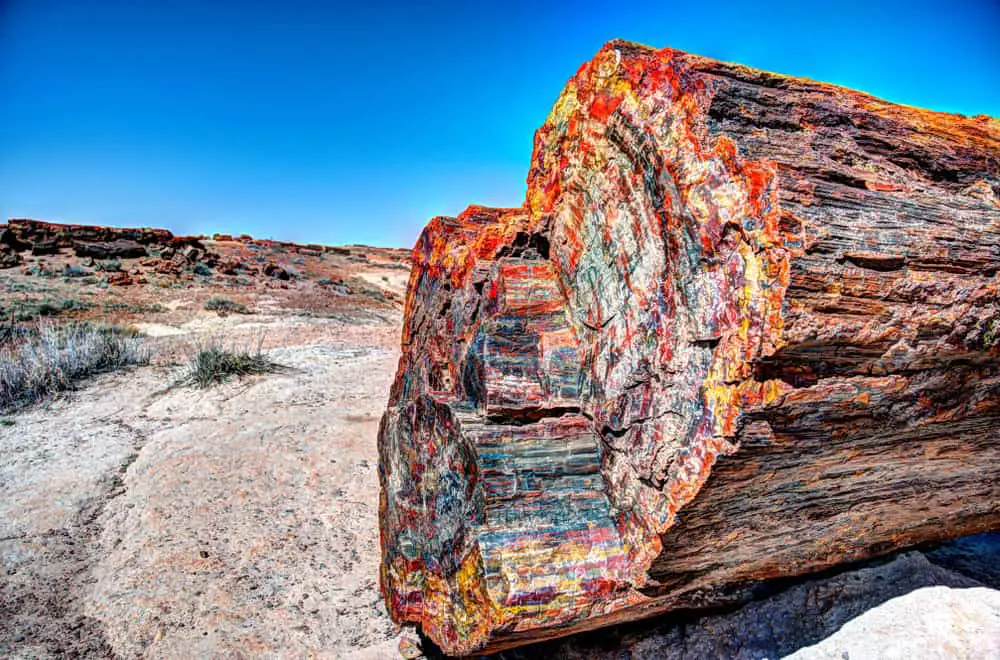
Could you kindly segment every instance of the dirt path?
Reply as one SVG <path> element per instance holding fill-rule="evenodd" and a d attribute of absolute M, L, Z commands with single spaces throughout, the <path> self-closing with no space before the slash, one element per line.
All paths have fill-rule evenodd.
<path fill-rule="evenodd" d="M 398 657 L 396 631 L 384 612 L 376 584 L 378 562 L 376 429 L 397 361 L 398 330 L 386 326 L 359 327 L 322 319 L 267 319 L 272 358 L 291 368 L 286 373 L 239 381 L 205 392 L 182 388 L 163 390 L 178 374 L 164 365 L 99 377 L 71 396 L 17 415 L 13 426 L 0 428 L 0 555 L 5 569 L 0 594 L 0 656 L 47 657 L 71 655 L 135 657 Z M 237 319 L 223 329 L 228 337 L 248 334 Z M 178 342 L 188 335 L 172 335 L 162 341 Z"/>

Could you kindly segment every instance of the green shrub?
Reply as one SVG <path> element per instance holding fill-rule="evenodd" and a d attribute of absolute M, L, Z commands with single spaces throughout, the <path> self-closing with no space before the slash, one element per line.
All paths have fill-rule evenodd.
<path fill-rule="evenodd" d="M 116 259 L 111 259 L 104 261 L 98 261 L 95 267 L 98 271 L 107 272 L 120 272 L 122 268 L 120 260 Z"/>
<path fill-rule="evenodd" d="M 197 263 L 193 268 L 193 272 L 197 275 L 205 277 L 211 277 L 212 271 L 208 266 L 202 263 Z"/>
<path fill-rule="evenodd" d="M 60 311 L 84 311 L 94 307 L 94 304 L 90 302 L 77 299 L 67 298 L 62 300 L 58 303 Z"/>
<path fill-rule="evenodd" d="M 233 345 L 228 348 L 218 339 L 211 339 L 205 343 L 198 343 L 178 384 L 206 388 L 225 382 L 233 376 L 241 377 L 248 375 L 271 373 L 282 371 L 284 367 L 268 358 L 262 351 L 263 336 L 254 349 L 250 349 Z"/>
<path fill-rule="evenodd" d="M 134 329 L 87 323 L 72 323 L 63 325 L 42 325 L 36 333 L 27 334 L 0 347 L 0 413 L 35 403 L 54 393 L 72 388 L 78 382 L 98 373 L 113 371 L 131 365 L 147 364 L 150 356 L 141 336 Z"/>
<path fill-rule="evenodd" d="M 214 297 L 205 302 L 204 309 L 211 311 L 215 311 L 231 313 L 246 314 L 251 314 L 252 310 L 244 304 L 233 301 L 225 298 L 218 297 Z"/>

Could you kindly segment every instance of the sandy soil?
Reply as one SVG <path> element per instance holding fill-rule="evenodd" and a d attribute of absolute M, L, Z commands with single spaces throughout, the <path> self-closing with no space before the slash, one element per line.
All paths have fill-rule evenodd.
<path fill-rule="evenodd" d="M 323 318 L 266 316 L 226 317 L 205 313 L 177 326 L 157 326 L 161 353 L 170 354 L 211 333 L 239 343 L 266 329 L 265 341 L 273 358 L 289 368 L 283 373 L 236 381 L 208 391 L 172 386 L 179 368 L 163 365 L 95 378 L 78 392 L 14 416 L 14 426 L 0 428 L 0 553 L 7 575 L 0 588 L 0 655 L 29 658 L 83 654 L 128 657 L 351 657 L 398 658 L 398 630 L 388 619 L 377 590 L 377 425 L 397 362 L 398 325 L 356 325 Z"/>

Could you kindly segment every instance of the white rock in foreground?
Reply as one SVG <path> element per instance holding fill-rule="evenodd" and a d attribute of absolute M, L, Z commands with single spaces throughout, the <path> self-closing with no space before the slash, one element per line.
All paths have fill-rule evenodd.
<path fill-rule="evenodd" d="M 995 659 L 1000 658 L 1000 591 L 979 587 L 963 589 L 936 586 L 919 589 L 870 610 L 845 624 L 840 630 L 818 644 L 804 648 L 789 656 L 785 660 L 852 660 Z"/>

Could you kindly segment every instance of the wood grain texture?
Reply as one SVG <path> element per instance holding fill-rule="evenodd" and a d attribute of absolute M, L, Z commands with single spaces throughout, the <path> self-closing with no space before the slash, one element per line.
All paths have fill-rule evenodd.
<path fill-rule="evenodd" d="M 471 207 L 459 217 L 432 219 L 414 250 L 399 369 L 381 429 L 383 589 L 395 619 L 414 622 L 451 654 L 503 648 L 678 608 L 719 604 L 761 578 L 796 575 L 918 543 L 1000 526 L 1000 297 L 1000 122 L 898 106 L 849 90 L 623 42 L 611 42 L 570 81 L 536 136 L 526 202 L 519 210 Z"/>

